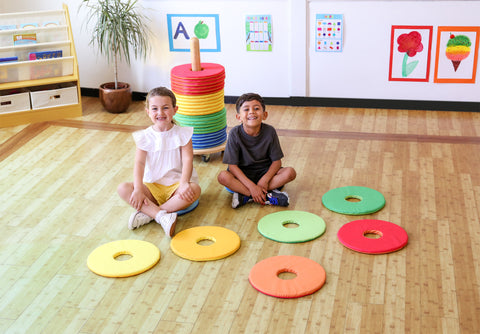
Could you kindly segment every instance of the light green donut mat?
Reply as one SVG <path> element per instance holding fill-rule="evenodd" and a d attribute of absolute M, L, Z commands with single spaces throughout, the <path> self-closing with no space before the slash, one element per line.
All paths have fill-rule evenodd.
<path fill-rule="evenodd" d="M 367 187 L 355 186 L 347 186 L 333 189 L 323 195 L 322 200 L 323 205 L 328 209 L 335 212 L 348 215 L 362 215 L 376 212 L 382 209 L 385 205 L 385 197 L 378 191 Z"/>
<path fill-rule="evenodd" d="M 287 210 L 289 211 L 282 211 L 269 214 L 261 218 L 257 226 L 259 233 L 267 238 L 278 242 L 289 243 L 298 243 L 312 240 L 322 235 L 326 229 L 326 224 L 322 218 L 314 214 L 303 211 Z"/>

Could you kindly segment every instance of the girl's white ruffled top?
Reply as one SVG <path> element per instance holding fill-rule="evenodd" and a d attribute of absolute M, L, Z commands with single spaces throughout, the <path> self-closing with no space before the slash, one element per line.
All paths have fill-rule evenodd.
<path fill-rule="evenodd" d="M 157 131 L 151 126 L 144 130 L 138 131 L 133 133 L 133 137 L 138 149 L 148 152 L 147 153 L 146 163 L 143 182 L 147 183 L 157 183 L 168 186 L 180 181 L 182 172 L 182 168 L 181 147 L 187 144 L 192 137 L 193 133 L 193 127 L 182 127 L 175 124 L 170 130 L 162 132 Z M 190 181 L 198 183 L 198 175 L 194 167 Z"/>

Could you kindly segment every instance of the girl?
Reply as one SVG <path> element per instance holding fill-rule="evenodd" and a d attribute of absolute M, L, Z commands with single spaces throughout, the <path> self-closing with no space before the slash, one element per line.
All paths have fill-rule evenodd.
<path fill-rule="evenodd" d="M 131 216 L 128 223 L 128 229 L 134 229 L 154 220 L 161 225 L 167 235 L 171 237 L 174 235 L 177 215 L 176 211 L 186 208 L 199 198 L 201 191 L 198 181 L 198 176 L 193 166 L 193 153 L 192 140 L 193 128 L 177 126 L 173 121 L 173 117 L 178 109 L 175 96 L 172 91 L 164 87 L 159 87 L 151 90 L 146 97 L 146 112 L 154 125 L 132 134 L 137 147 L 135 157 L 133 176 L 133 181 L 120 184 L 117 189 L 119 196 L 137 210 Z"/>

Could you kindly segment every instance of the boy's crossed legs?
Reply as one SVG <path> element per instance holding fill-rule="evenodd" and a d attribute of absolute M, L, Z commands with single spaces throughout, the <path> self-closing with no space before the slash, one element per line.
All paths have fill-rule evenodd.
<path fill-rule="evenodd" d="M 256 201 L 261 204 L 285 206 L 289 206 L 289 198 L 287 193 L 279 191 L 279 189 L 289 182 L 293 181 L 296 177 L 296 171 L 291 167 L 283 167 L 274 175 L 268 184 L 268 188 L 263 196 L 264 202 Z M 225 171 L 220 172 L 217 178 L 219 183 L 234 192 L 232 200 L 232 207 L 236 208 L 254 200 L 251 192 L 247 186 L 245 185 L 229 171 L 225 169 Z"/>

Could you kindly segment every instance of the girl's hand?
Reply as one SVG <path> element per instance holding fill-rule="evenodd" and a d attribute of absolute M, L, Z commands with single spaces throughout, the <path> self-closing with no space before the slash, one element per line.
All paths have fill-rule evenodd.
<path fill-rule="evenodd" d="M 129 200 L 129 204 L 133 206 L 137 211 L 140 211 L 141 207 L 148 204 L 147 199 L 147 198 L 142 191 L 136 190 L 134 190 L 131 195 Z"/>
<path fill-rule="evenodd" d="M 177 190 L 177 192 L 179 196 L 181 199 L 186 201 L 193 202 L 195 194 L 189 182 L 185 182 L 187 183 L 180 183 L 179 187 Z"/>

